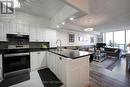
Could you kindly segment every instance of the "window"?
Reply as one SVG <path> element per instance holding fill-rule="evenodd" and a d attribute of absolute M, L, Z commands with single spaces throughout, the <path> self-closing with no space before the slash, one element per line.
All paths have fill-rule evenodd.
<path fill-rule="evenodd" d="M 113 32 L 110 32 L 106 33 L 106 44 L 109 44 L 111 40 L 112 43 L 113 41 Z"/>
<path fill-rule="evenodd" d="M 126 30 L 126 45 L 126 49 L 129 50 L 129 46 L 128 48 L 127 46 L 130 42 L 130 30 Z"/>
<path fill-rule="evenodd" d="M 125 44 L 125 31 L 118 31 L 114 32 L 114 42 L 117 44 Z"/>
<path fill-rule="evenodd" d="M 127 31 L 123 30 L 122 31 L 108 32 L 106 32 L 103 36 L 104 40 L 108 46 L 115 47 L 125 50 L 129 48 L 127 46 L 128 44 L 129 42 L 130 44 L 130 30 L 125 30 Z M 111 44 L 110 42 L 111 40 Z M 126 32 L 126 33 L 125 34 L 125 32 Z M 126 40 L 126 41 L 125 42 L 125 40 Z"/>
<path fill-rule="evenodd" d="M 129 44 L 130 42 L 130 30 L 126 30 L 126 44 Z"/>

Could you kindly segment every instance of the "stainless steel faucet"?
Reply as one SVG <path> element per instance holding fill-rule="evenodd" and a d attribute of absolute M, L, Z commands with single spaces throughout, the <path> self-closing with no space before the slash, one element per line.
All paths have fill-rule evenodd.
<path fill-rule="evenodd" d="M 60 39 L 59 38 L 56 42 L 58 52 L 59 51 L 61 51 L 61 47 L 62 44 Z M 58 42 L 59 44 L 60 46 L 58 46 Z"/>

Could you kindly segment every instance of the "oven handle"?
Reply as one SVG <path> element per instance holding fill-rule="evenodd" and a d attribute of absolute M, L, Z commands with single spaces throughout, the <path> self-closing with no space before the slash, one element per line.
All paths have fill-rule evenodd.
<path fill-rule="evenodd" d="M 31 54 L 29 53 L 17 53 L 13 54 L 4 54 L 4 57 L 12 57 L 23 56 L 27 56 Z"/>

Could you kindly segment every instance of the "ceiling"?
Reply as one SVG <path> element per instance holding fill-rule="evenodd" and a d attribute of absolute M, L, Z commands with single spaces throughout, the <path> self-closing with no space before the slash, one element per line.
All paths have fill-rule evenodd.
<path fill-rule="evenodd" d="M 79 18 L 74 21 L 66 23 L 62 28 L 66 28 L 67 29 L 83 31 L 86 28 L 93 27 L 95 31 L 100 31 L 112 29 L 116 29 L 121 27 L 122 26 L 129 26 L 130 24 L 130 8 L 129 3 L 130 5 L 130 0 L 89 0 L 89 10 L 88 15 L 82 16 L 84 17 Z M 20 11 L 31 14 L 42 17 L 45 17 L 50 19 L 67 3 L 65 3 L 60 0 L 28 0 L 31 2 L 27 2 L 30 4 L 28 5 L 24 5 L 17 11 Z"/>
<path fill-rule="evenodd" d="M 126 26 L 130 24 L 130 5 L 129 7 L 130 0 L 90 0 L 89 3 L 89 11 L 88 15 L 85 16 L 80 18 L 70 24 L 74 25 L 78 26 L 77 25 L 84 27 L 79 29 L 82 30 L 85 28 L 93 27 L 95 30 L 96 31 L 102 31 L 108 29 L 106 30 L 110 29 L 114 29 L 117 28 L 121 26 Z M 69 24 L 67 24 L 66 26 L 65 24 L 65 28 L 67 25 L 67 27 L 71 25 Z"/>
<path fill-rule="evenodd" d="M 64 3 L 59 0 L 20 0 L 18 1 L 22 2 L 21 8 L 15 9 L 18 11 L 19 11 L 30 14 L 41 17 L 45 17 L 50 19 L 51 18 L 55 15 L 58 11 L 59 10 L 64 6 Z"/>

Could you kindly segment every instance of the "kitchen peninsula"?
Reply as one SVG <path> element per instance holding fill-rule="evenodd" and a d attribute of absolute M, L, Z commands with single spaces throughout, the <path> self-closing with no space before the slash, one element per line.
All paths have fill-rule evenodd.
<path fill-rule="evenodd" d="M 60 50 L 49 50 L 48 54 L 46 55 L 48 56 L 47 61 L 47 65 L 54 74 L 63 82 L 64 86 L 65 87 L 82 87 L 86 86 L 89 82 L 89 60 L 90 54 L 92 54 L 91 52 L 83 51 L 73 50 L 64 49 Z"/>

